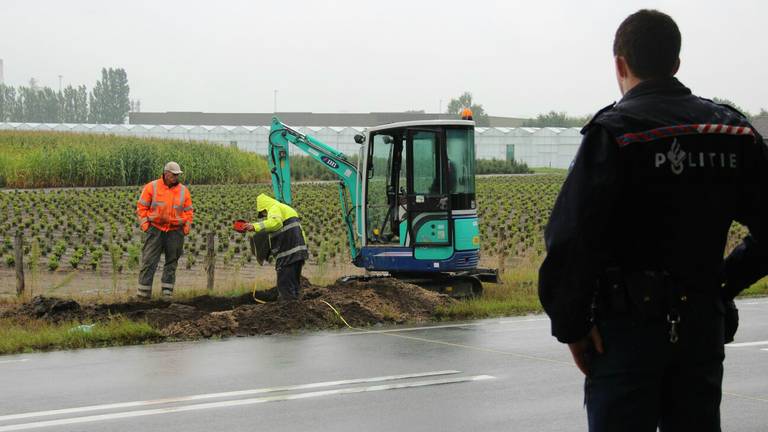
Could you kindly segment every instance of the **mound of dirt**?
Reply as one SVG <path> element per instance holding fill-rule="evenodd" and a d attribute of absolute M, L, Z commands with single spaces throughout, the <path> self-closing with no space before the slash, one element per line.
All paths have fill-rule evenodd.
<path fill-rule="evenodd" d="M 265 303 L 258 302 L 249 294 L 238 297 L 203 296 L 190 299 L 171 301 L 160 300 L 105 304 L 79 304 L 74 301 L 38 296 L 29 302 L 1 313 L 0 317 L 42 319 L 53 322 L 77 321 L 86 322 L 104 321 L 119 315 L 135 320 L 145 320 L 167 337 L 177 339 L 191 339 L 215 337 L 258 335 L 290 332 L 305 329 L 323 329 L 344 326 L 343 320 L 355 328 L 380 323 L 397 323 L 425 321 L 431 318 L 436 308 L 454 302 L 450 297 L 427 290 L 417 286 L 392 279 L 383 278 L 363 281 L 340 282 L 330 286 L 313 286 L 306 279 L 302 279 L 302 299 L 298 301 L 277 302 L 277 288 L 256 292 L 256 298 Z"/>
<path fill-rule="evenodd" d="M 41 296 L 37 296 L 28 303 L 22 305 L 18 313 L 31 318 L 42 319 L 47 319 L 52 321 L 56 321 L 61 317 L 80 314 L 81 308 L 77 301 L 53 298 L 49 298 Z"/>

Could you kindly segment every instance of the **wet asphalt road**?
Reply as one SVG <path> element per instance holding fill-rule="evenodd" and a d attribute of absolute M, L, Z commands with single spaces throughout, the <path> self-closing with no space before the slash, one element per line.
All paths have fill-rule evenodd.
<path fill-rule="evenodd" d="M 372 332 L 340 331 L 288 336 L 259 337 L 0 357 L 0 432 L 15 430 L 65 431 L 180 431 L 393 431 L 586 431 L 586 421 L 582 403 L 582 376 L 571 363 L 567 349 L 550 338 L 548 319 L 540 315 L 432 327 L 405 331 Z M 727 348 L 723 406 L 723 431 L 766 431 L 768 423 L 768 299 L 740 301 L 742 324 L 735 346 Z"/>

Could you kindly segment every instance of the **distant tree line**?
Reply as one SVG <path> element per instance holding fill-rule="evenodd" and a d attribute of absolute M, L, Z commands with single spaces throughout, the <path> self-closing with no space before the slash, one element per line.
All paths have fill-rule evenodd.
<path fill-rule="evenodd" d="M 566 112 L 552 110 L 546 113 L 538 114 L 536 118 L 528 119 L 523 122 L 522 127 L 582 127 L 588 123 L 592 118 L 592 114 L 588 114 L 583 116 L 570 116 Z M 470 108 L 473 112 L 475 121 L 477 126 L 489 126 L 489 116 L 485 111 L 482 104 L 477 103 L 470 92 L 466 91 L 457 97 L 450 100 L 445 113 L 459 115 L 464 108 Z M 758 116 L 764 116 L 768 115 L 768 110 L 761 108 L 758 114 L 753 114 L 728 99 L 715 97 L 713 101 L 717 103 L 729 105 L 744 114 L 750 120 Z M 424 112 L 422 111 L 407 111 L 410 112 Z"/>
<path fill-rule="evenodd" d="M 714 97 L 712 100 L 716 103 L 728 105 L 737 110 L 743 114 L 749 119 L 751 120 L 755 117 L 760 116 L 764 116 L 768 115 L 768 110 L 767 112 L 765 108 L 761 108 L 758 114 L 754 114 L 742 108 L 738 105 L 730 100 L 725 98 Z"/>
<path fill-rule="evenodd" d="M 587 124 L 591 119 L 592 115 L 578 116 L 570 116 L 565 112 L 559 112 L 554 110 L 543 114 L 539 114 L 536 118 L 527 120 L 523 123 L 523 127 L 581 127 Z M 768 115 L 768 111 L 764 108 L 761 108 L 758 114 L 753 114 L 728 99 L 716 97 L 712 99 L 716 103 L 729 105 L 742 113 L 750 120 L 757 116 L 761 116 Z"/>
<path fill-rule="evenodd" d="M 94 123 L 121 124 L 125 122 L 132 103 L 129 96 L 130 88 L 125 70 L 121 68 L 103 68 L 101 79 L 97 80 L 92 90 L 88 91 L 85 85 L 74 87 L 69 85 L 60 91 L 55 91 L 49 87 L 40 87 L 35 79 L 31 79 L 28 86 L 14 87 L 0 84 L 0 122 L 70 123 Z"/>
<path fill-rule="evenodd" d="M 592 116 L 590 115 L 571 117 L 565 112 L 550 111 L 544 114 L 539 114 L 536 118 L 527 120 L 523 123 L 523 127 L 582 127 L 588 123 Z"/>

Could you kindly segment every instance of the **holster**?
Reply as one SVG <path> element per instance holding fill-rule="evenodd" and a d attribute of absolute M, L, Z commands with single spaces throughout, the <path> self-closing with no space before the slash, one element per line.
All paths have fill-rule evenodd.
<path fill-rule="evenodd" d="M 597 296 L 597 307 L 598 313 L 604 316 L 627 316 L 635 319 L 644 320 L 662 316 L 669 310 L 669 297 L 675 293 L 667 273 L 659 271 L 639 271 L 623 273 L 619 268 L 607 268 L 600 281 Z"/>

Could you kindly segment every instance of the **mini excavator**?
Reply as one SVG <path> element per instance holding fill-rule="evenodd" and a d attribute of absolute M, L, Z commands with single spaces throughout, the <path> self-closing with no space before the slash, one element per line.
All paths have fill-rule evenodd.
<path fill-rule="evenodd" d="M 368 276 L 348 276 L 342 280 L 391 277 L 456 297 L 481 296 L 483 282 L 498 282 L 497 270 L 478 268 L 480 253 L 480 236 L 475 186 L 475 168 L 474 123 L 470 110 L 465 110 L 461 120 L 435 120 L 402 122 L 370 127 L 353 138 L 360 147 L 356 161 L 330 146 L 283 123 L 276 117 L 272 119 L 267 156 L 276 200 L 292 206 L 289 146 L 293 144 L 337 176 L 340 203 L 353 265 L 368 270 Z"/>

